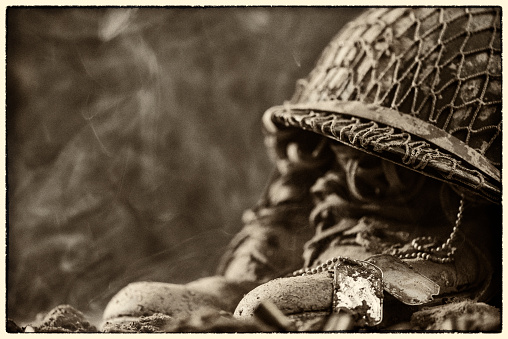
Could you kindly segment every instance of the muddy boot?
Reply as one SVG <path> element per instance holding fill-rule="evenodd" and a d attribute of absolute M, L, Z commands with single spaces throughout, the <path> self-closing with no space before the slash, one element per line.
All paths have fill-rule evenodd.
<path fill-rule="evenodd" d="M 138 282 L 129 284 L 114 296 L 108 304 L 103 315 L 104 326 L 111 327 L 111 324 L 117 324 L 135 321 L 140 317 L 151 316 L 155 314 L 163 314 L 170 317 L 171 321 L 175 323 L 186 319 L 197 313 L 203 314 L 218 313 L 222 311 L 232 312 L 243 295 L 259 284 L 249 282 L 235 282 L 229 281 L 220 276 L 214 276 L 197 280 L 185 285 L 156 282 Z"/>
<path fill-rule="evenodd" d="M 295 271 L 292 277 L 276 279 L 258 287 L 246 295 L 235 310 L 235 315 L 242 318 L 252 317 L 261 302 L 267 299 L 293 320 L 297 330 L 322 330 L 334 309 L 336 301 L 333 296 L 337 294 L 339 283 L 336 278 L 336 263 L 341 257 L 374 264 L 383 271 L 386 297 L 382 317 L 375 328 L 386 328 L 402 322 L 409 322 L 413 313 L 423 308 L 466 298 L 477 301 L 489 301 L 499 286 L 495 274 L 496 252 L 491 250 L 500 246 L 495 236 L 501 210 L 490 205 L 462 198 L 445 184 L 402 169 L 396 170 L 407 179 L 411 176 L 421 177 L 425 184 L 411 185 L 411 189 L 422 190 L 406 200 L 398 199 L 376 202 L 370 199 L 368 203 L 361 202 L 350 195 L 344 198 L 344 192 L 349 192 L 348 182 L 356 182 L 355 190 L 371 191 L 357 171 L 354 179 L 341 180 L 349 174 L 337 169 L 329 172 L 317 181 L 312 190 L 315 196 L 316 206 L 310 215 L 310 222 L 316 229 L 315 236 L 306 243 L 304 254 L 305 264 L 303 269 Z M 370 167 L 379 159 L 373 158 L 369 160 Z M 372 182 L 372 166 L 367 180 Z M 356 321 L 363 316 L 356 314 Z M 357 158 L 365 159 L 361 153 Z M 456 214 L 448 213 L 455 210 Z"/>

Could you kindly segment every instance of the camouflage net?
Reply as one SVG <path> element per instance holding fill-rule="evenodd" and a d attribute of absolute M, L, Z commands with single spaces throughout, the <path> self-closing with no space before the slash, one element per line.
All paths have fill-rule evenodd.
<path fill-rule="evenodd" d="M 326 48 L 316 66 L 306 80 L 300 80 L 290 104 L 317 104 L 330 101 L 355 102 L 390 109 L 412 117 L 446 133 L 453 142 L 460 140 L 480 161 L 471 163 L 472 167 L 488 173 L 493 172 L 494 185 L 500 187 L 499 171 L 501 163 L 501 53 L 500 8 L 417 8 L 376 9 L 368 12 L 347 26 Z M 467 179 L 469 186 L 482 188 L 484 178 L 466 170 L 477 179 Z M 436 157 L 438 162 L 447 157 L 440 154 Z M 455 174 L 454 170 L 445 175 L 447 179 Z M 492 198 L 493 192 L 485 192 L 487 197 Z M 355 124 L 364 131 L 367 126 Z M 417 146 L 417 153 L 421 153 L 423 147 Z M 426 154 L 423 165 L 430 159 Z M 408 139 L 404 134 L 396 135 Z M 355 140 L 358 133 L 352 133 Z M 432 135 L 427 141 L 433 142 Z M 403 155 L 407 159 L 407 152 Z"/>

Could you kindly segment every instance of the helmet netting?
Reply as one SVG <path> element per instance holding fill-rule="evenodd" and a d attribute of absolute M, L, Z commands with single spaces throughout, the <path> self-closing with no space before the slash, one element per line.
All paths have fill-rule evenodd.
<path fill-rule="evenodd" d="M 292 102 L 305 103 L 331 100 L 358 101 L 375 104 L 409 114 L 443 129 L 483 155 L 494 165 L 499 167 L 501 162 L 501 48 L 500 9 L 484 7 L 474 8 L 454 8 L 378 9 L 368 12 L 347 26 L 324 51 L 316 67 L 305 81 L 301 82 Z"/>

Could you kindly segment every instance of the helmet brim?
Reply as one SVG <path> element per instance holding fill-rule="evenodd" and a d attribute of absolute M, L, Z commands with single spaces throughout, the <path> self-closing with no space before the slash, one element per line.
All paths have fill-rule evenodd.
<path fill-rule="evenodd" d="M 308 104 L 286 104 L 282 106 L 276 106 L 267 110 L 263 119 L 266 129 L 273 133 L 282 129 L 295 128 L 310 131 L 421 173 L 428 176 L 466 189 L 492 202 L 501 203 L 501 172 L 482 155 L 457 138 L 432 125 L 408 115 L 387 108 L 355 101 L 327 101 Z"/>

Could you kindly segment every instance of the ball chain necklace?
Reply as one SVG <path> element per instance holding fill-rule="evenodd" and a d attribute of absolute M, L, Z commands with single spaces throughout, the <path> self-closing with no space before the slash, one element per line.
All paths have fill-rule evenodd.
<path fill-rule="evenodd" d="M 463 218 L 464 208 L 464 199 L 462 196 L 454 226 L 448 238 L 442 244 L 438 245 L 438 240 L 434 237 L 429 236 L 423 237 L 417 237 L 412 240 L 411 243 L 412 248 L 405 250 L 398 248 L 393 248 L 390 254 L 401 259 L 415 259 L 417 258 L 443 264 L 446 263 L 450 263 L 454 261 L 454 255 L 457 249 L 453 244 L 457 238 L 457 235 Z M 303 268 L 295 271 L 290 275 L 295 276 L 303 276 L 328 271 L 333 278 L 333 268 L 336 263 L 344 257 L 337 256 L 312 268 Z"/>
<path fill-rule="evenodd" d="M 384 269 L 377 266 L 367 261 L 351 259 L 337 256 L 312 268 L 303 268 L 293 272 L 291 276 L 306 276 L 326 272 L 333 282 L 333 298 L 331 308 L 332 313 L 338 313 L 344 309 L 349 310 L 353 309 L 357 311 L 355 325 L 362 325 L 374 326 L 382 322 L 383 316 L 383 289 L 387 291 L 405 304 L 424 304 L 432 300 L 432 295 L 439 294 L 439 285 L 423 276 L 423 285 L 429 285 L 431 288 L 430 292 L 423 288 L 420 292 L 428 292 L 430 293 L 420 293 L 425 297 L 415 300 L 414 297 L 407 299 L 408 295 L 400 287 L 397 282 L 384 281 L 383 274 Z M 412 240 L 408 249 L 395 248 L 391 250 L 391 256 L 397 260 L 406 259 L 421 259 L 443 264 L 453 262 L 456 249 L 454 245 L 463 217 L 464 209 L 464 198 L 462 195 L 454 227 L 446 240 L 440 244 L 435 237 L 428 236 L 424 237 L 417 237 Z"/>
<path fill-rule="evenodd" d="M 439 245 L 437 239 L 431 236 L 414 238 L 411 242 L 412 249 L 402 251 L 398 248 L 393 249 L 391 254 L 401 259 L 410 259 L 419 258 L 432 261 L 438 263 L 450 263 L 454 261 L 454 255 L 457 249 L 453 244 L 455 241 L 462 221 L 464 209 L 464 199 L 462 196 L 457 215 L 453 229 L 446 241 Z"/>

